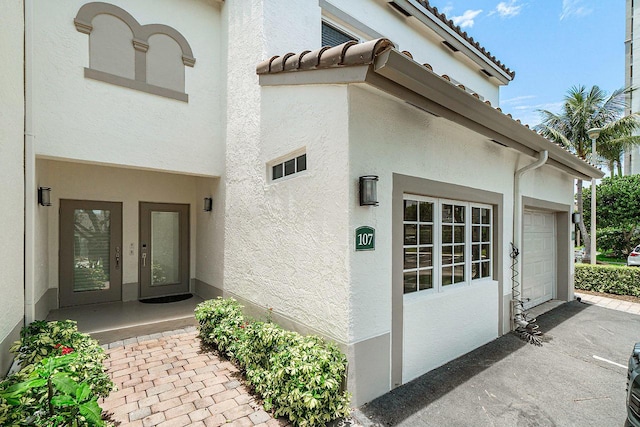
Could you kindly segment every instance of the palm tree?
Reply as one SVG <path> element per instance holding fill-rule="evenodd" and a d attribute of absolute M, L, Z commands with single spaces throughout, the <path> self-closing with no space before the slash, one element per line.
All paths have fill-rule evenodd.
<path fill-rule="evenodd" d="M 619 167 L 623 150 L 631 145 L 640 144 L 640 138 L 631 134 L 640 127 L 640 122 L 635 114 L 624 116 L 626 102 L 624 89 L 615 90 L 609 97 L 602 89 L 595 85 L 589 90 L 584 86 L 574 86 L 570 88 L 565 96 L 561 112 L 556 114 L 546 110 L 539 110 L 542 116 L 542 123 L 534 129 L 547 138 L 565 147 L 578 156 L 586 160 L 591 151 L 591 141 L 586 132 L 592 128 L 603 128 L 597 142 L 596 150 L 605 159 L 612 170 L 617 163 Z M 585 256 L 590 259 L 590 238 L 583 220 L 583 180 L 577 180 L 577 204 L 581 219 L 579 223 L 580 232 L 584 239 L 585 247 Z M 595 164 L 598 159 L 590 159 Z"/>

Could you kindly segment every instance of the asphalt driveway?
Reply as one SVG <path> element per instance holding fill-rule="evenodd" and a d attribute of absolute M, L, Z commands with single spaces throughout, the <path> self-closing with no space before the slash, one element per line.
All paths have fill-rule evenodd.
<path fill-rule="evenodd" d="M 361 424 L 380 426 L 596 426 L 623 426 L 626 418 L 625 401 L 626 365 L 634 343 L 640 340 L 640 316 L 573 301 L 538 317 L 538 323 L 545 334 L 545 341 L 542 348 L 527 344 L 510 333 L 379 398 L 359 409 L 356 418 Z"/>

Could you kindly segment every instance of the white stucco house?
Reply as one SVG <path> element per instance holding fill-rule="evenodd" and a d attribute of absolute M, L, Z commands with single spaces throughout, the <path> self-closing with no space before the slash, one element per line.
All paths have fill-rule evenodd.
<path fill-rule="evenodd" d="M 319 334 L 340 344 L 349 358 L 348 386 L 358 406 L 512 330 L 511 242 L 518 246 L 522 297 L 528 305 L 573 298 L 571 227 L 574 180 L 602 176 L 602 172 L 499 111 L 499 88 L 514 79 L 514 73 L 425 0 L 111 0 L 107 2 L 31 0 L 0 1 L 0 49 L 5 63 L 0 81 L 0 172 L 3 200 L 0 210 L 0 321 L 0 373 L 5 373 L 10 362 L 8 349 L 25 323 L 44 318 L 54 308 L 192 292 L 204 298 L 233 295 L 252 311 L 272 309 L 277 322 L 300 331 Z M 361 204 L 360 178 L 378 184 L 374 199 Z"/>

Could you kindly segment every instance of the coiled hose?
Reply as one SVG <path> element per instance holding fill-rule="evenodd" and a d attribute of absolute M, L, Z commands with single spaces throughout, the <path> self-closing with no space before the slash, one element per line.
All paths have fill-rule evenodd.
<path fill-rule="evenodd" d="M 530 343 L 538 346 L 542 345 L 541 333 L 539 327 L 536 323 L 537 318 L 529 318 L 521 297 L 520 287 L 520 283 L 518 279 L 519 274 L 517 267 L 519 260 L 520 251 L 511 241 L 511 250 L 510 254 L 511 260 L 512 300 L 513 319 L 516 325 L 514 332 L 522 339 Z"/>

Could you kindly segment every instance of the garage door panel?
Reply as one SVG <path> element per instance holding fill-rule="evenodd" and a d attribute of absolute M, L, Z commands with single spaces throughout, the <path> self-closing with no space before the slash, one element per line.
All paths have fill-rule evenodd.
<path fill-rule="evenodd" d="M 555 257 L 556 253 L 555 218 L 553 213 L 530 211 L 525 211 L 523 220 L 524 226 L 522 258 L 523 265 L 522 274 L 522 296 L 527 308 L 540 304 L 553 298 L 555 289 L 556 267 Z"/>

